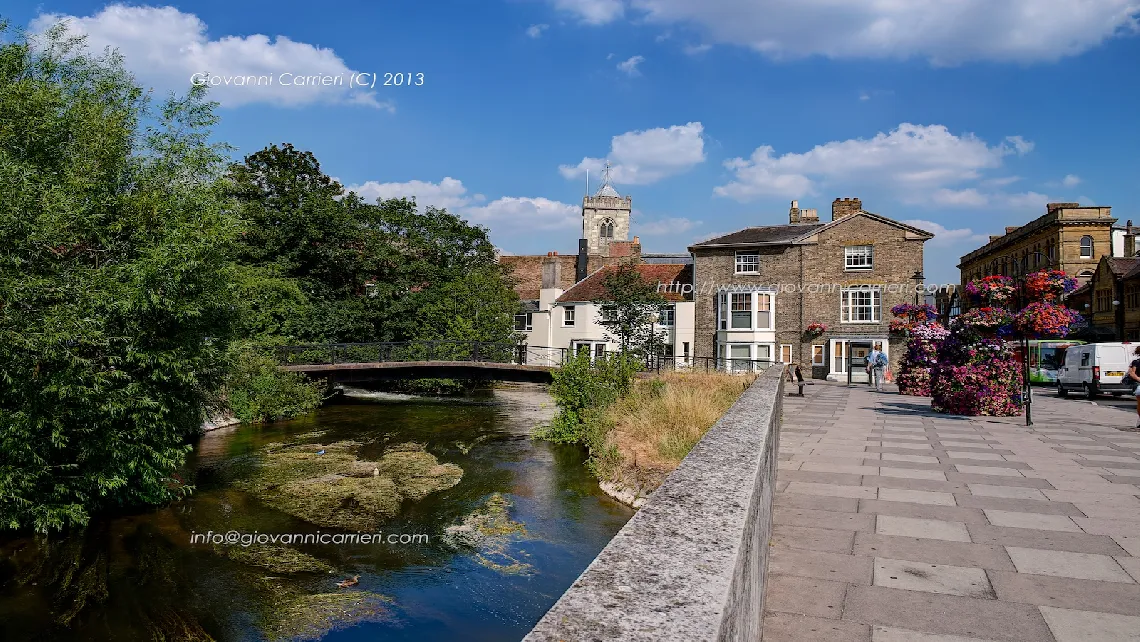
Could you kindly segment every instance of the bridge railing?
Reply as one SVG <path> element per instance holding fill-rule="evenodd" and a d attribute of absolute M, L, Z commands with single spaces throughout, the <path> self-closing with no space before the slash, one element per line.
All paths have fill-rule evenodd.
<path fill-rule="evenodd" d="M 664 371 L 695 372 L 717 372 L 735 374 L 741 374 L 751 372 L 762 372 L 777 363 L 771 360 L 715 357 L 676 357 L 650 356 L 646 361 L 646 370 L 659 372 Z"/>
<path fill-rule="evenodd" d="M 516 363 L 519 355 L 519 346 L 505 343 L 448 341 L 417 341 L 405 342 L 338 343 L 284 346 L 277 349 L 277 357 L 284 365 L 313 365 L 322 364 L 433 361 L 460 361 L 506 363 Z"/>
<path fill-rule="evenodd" d="M 276 349 L 276 356 L 283 365 L 314 365 L 356 363 L 457 361 L 522 364 L 527 365 L 560 366 L 566 358 L 568 349 L 505 343 L 464 341 L 414 341 L 406 342 L 336 343 L 283 346 Z"/>

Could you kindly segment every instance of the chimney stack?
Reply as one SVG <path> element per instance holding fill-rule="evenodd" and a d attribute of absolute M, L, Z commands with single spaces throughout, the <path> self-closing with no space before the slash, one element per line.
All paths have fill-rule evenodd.
<path fill-rule="evenodd" d="M 801 222 L 801 212 L 799 208 L 797 200 L 792 200 L 791 203 L 789 215 L 789 224 L 797 224 Z"/>
<path fill-rule="evenodd" d="M 1132 257 L 1136 256 L 1136 242 L 1135 231 L 1131 220 L 1127 220 L 1126 229 L 1124 239 L 1124 257 Z"/>
<path fill-rule="evenodd" d="M 832 210 L 832 220 L 834 221 L 857 213 L 862 210 L 862 204 L 859 198 L 837 198 L 833 201 Z"/>
<path fill-rule="evenodd" d="M 542 289 L 557 288 L 561 288 L 561 262 L 557 255 L 557 252 L 548 252 L 547 256 L 542 263 Z"/>

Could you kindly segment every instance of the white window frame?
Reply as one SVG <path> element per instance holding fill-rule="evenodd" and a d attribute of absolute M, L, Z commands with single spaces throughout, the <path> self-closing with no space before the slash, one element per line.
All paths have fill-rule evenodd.
<path fill-rule="evenodd" d="M 1080 258 L 1084 259 L 1093 258 L 1095 246 L 1094 245 L 1094 241 L 1091 235 L 1083 235 L 1080 240 Z M 1085 239 L 1088 239 L 1088 254 L 1085 253 Z"/>
<path fill-rule="evenodd" d="M 716 319 L 716 326 L 719 331 L 770 331 L 775 329 L 776 299 L 776 292 L 764 290 L 754 290 L 742 291 L 726 289 L 718 293 L 714 300 Z M 733 297 L 745 297 L 749 308 L 749 327 L 733 327 L 731 322 Z M 762 312 L 767 314 L 767 324 L 759 324 L 759 319 Z M 762 309 L 761 302 L 766 302 L 767 309 Z"/>
<path fill-rule="evenodd" d="M 845 324 L 876 324 L 881 323 L 882 315 L 882 292 L 880 288 L 869 286 L 859 286 L 861 287 L 842 288 L 840 295 L 840 323 Z M 861 292 L 867 292 L 871 293 L 870 312 L 871 319 L 854 319 L 851 313 L 853 308 L 849 301 L 849 295 Z M 868 306 L 860 305 L 858 307 L 863 308 Z"/>
<path fill-rule="evenodd" d="M 735 255 L 735 274 L 759 274 L 759 251 L 738 251 Z M 754 260 L 741 261 L 746 257 L 752 257 Z M 742 269 L 742 266 L 747 267 L 751 266 L 754 269 Z"/>
<path fill-rule="evenodd" d="M 811 346 L 812 350 L 812 360 L 811 362 L 813 366 L 822 366 L 826 365 L 825 358 L 826 358 L 827 346 L 826 344 L 814 344 Z"/>
<path fill-rule="evenodd" d="M 780 363 L 791 363 L 793 359 L 793 348 L 792 344 L 780 344 L 779 349 L 778 358 Z M 786 352 L 786 359 L 785 356 L 785 350 Z"/>
<path fill-rule="evenodd" d="M 662 308 L 658 316 L 658 325 L 665 327 L 673 327 L 675 324 L 675 306 L 667 306 Z"/>
<path fill-rule="evenodd" d="M 755 297 L 753 292 L 731 292 L 729 295 L 729 330 L 752 330 L 755 326 L 755 310 L 754 301 Z M 748 312 L 748 324 L 744 326 L 735 325 L 737 318 L 743 317 L 743 314 L 738 315 L 737 313 L 743 313 Z M 744 307 L 744 309 L 735 309 L 739 301 Z"/>
<path fill-rule="evenodd" d="M 844 246 L 844 271 L 867 271 L 873 269 L 873 245 Z"/>
<path fill-rule="evenodd" d="M 576 317 L 576 306 L 570 305 L 572 306 L 563 306 L 562 327 L 575 327 Z"/>
<path fill-rule="evenodd" d="M 754 314 L 753 326 L 754 330 L 774 330 L 775 312 L 775 295 L 770 292 L 758 292 L 753 292 L 754 298 L 753 308 Z M 767 312 L 768 317 L 768 321 L 766 325 L 762 327 L 758 322 L 761 311 Z M 762 310 L 759 304 L 762 297 L 766 297 L 767 301 L 767 310 Z"/>
<path fill-rule="evenodd" d="M 514 314 L 515 320 L 515 327 L 516 331 L 533 331 L 533 312 L 523 312 Z M 518 327 L 518 318 L 524 316 L 525 314 L 525 320 L 524 327 L 520 330 Z"/>

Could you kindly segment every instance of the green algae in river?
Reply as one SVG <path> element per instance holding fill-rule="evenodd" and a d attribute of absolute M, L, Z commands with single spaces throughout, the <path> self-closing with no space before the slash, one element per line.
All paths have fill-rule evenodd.
<path fill-rule="evenodd" d="M 274 641 L 287 640 L 316 640 L 335 630 L 345 629 L 364 622 L 380 622 L 393 618 L 391 598 L 375 593 L 359 590 L 346 590 L 311 594 L 301 593 L 286 585 L 281 585 L 273 578 L 261 578 L 260 583 L 265 592 L 274 598 L 265 602 L 266 606 L 260 616 L 260 628 L 267 638 Z"/>
<path fill-rule="evenodd" d="M 511 502 L 500 493 L 493 493 L 480 508 L 466 516 L 461 524 L 447 527 L 444 537 L 456 547 L 470 547 L 479 551 L 474 558 L 481 565 L 504 574 L 528 575 L 533 573 L 533 566 L 519 560 L 507 552 L 508 545 L 515 535 L 526 536 L 527 532 L 524 525 L 511 519 L 509 513 Z"/>
<path fill-rule="evenodd" d="M 234 546 L 213 546 L 214 552 L 226 558 L 240 563 L 265 569 L 276 574 L 314 573 L 330 573 L 334 568 L 327 562 L 287 546 L 259 545 L 250 547 Z"/>
<path fill-rule="evenodd" d="M 420 444 L 408 443 L 389 447 L 378 461 L 360 460 L 355 454 L 361 444 L 349 440 L 329 444 L 301 444 L 289 446 L 273 443 L 263 447 L 261 465 L 250 478 L 234 484 L 272 507 L 319 526 L 362 531 L 377 530 L 382 523 L 398 514 L 404 499 L 419 500 L 432 493 L 454 487 L 460 480 L 464 471 L 452 463 L 442 464 Z"/>

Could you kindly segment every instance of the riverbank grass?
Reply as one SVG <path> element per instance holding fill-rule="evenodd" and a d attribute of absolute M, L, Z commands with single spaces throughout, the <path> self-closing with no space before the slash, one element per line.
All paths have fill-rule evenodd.
<path fill-rule="evenodd" d="M 596 475 L 611 488 L 624 489 L 623 495 L 639 497 L 657 488 L 755 379 L 756 375 L 734 375 L 715 373 L 669 373 L 655 378 L 638 380 L 627 394 L 606 408 L 591 431 L 601 443 L 592 447 L 591 465 Z"/>

